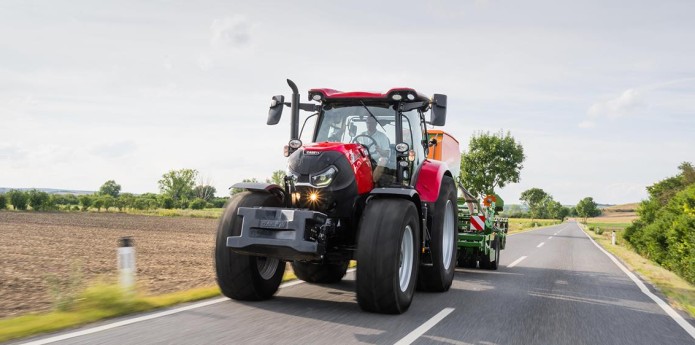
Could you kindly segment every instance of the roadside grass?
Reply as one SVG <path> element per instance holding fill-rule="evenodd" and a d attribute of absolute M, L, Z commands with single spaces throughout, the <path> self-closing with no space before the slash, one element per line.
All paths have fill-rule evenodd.
<path fill-rule="evenodd" d="M 16 339 L 78 326 L 101 320 L 175 305 L 190 302 L 216 297 L 222 295 L 218 286 L 209 286 L 154 296 L 146 296 L 136 293 L 132 294 L 125 291 L 115 284 L 96 283 L 82 291 L 76 299 L 73 305 L 62 311 L 58 310 L 42 313 L 34 313 L 0 320 L 0 342 Z M 298 279 L 288 263 L 282 282 L 292 281 Z M 357 262 L 351 261 L 349 267 L 355 267 Z"/>
<path fill-rule="evenodd" d="M 515 233 L 532 230 L 537 228 L 550 226 L 560 224 L 563 222 L 555 219 L 540 219 L 518 218 L 509 218 L 509 229 L 508 233 Z"/>
<path fill-rule="evenodd" d="M 144 210 L 128 209 L 124 212 L 130 214 L 153 216 L 174 217 L 208 218 L 217 219 L 221 217 L 224 210 L 223 208 L 208 208 L 200 210 L 184 209 L 164 209 Z"/>
<path fill-rule="evenodd" d="M 649 259 L 643 257 L 635 252 L 627 242 L 622 238 L 621 233 L 630 223 L 589 223 L 582 226 L 583 230 L 605 249 L 617 257 L 632 271 L 638 273 L 641 277 L 655 286 L 667 297 L 669 304 L 676 308 L 687 312 L 691 317 L 695 317 L 695 285 L 689 283 L 674 273 L 663 268 Z M 589 231 L 588 227 L 597 227 L 605 231 L 601 234 L 597 234 L 593 231 Z M 616 246 L 611 244 L 612 229 L 616 230 Z"/>

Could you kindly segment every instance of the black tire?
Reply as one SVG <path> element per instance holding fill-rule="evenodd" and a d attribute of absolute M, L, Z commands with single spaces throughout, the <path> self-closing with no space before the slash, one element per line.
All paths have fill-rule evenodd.
<path fill-rule="evenodd" d="M 476 268 L 477 266 L 477 261 L 474 257 L 466 256 L 462 253 L 459 257 L 457 261 L 457 265 L 458 267 L 469 268 Z"/>
<path fill-rule="evenodd" d="M 348 259 L 343 262 L 338 264 L 319 263 L 301 262 L 292 262 L 291 265 L 295 275 L 300 279 L 307 282 L 312 283 L 331 284 L 340 282 L 345 275 L 349 264 Z"/>
<path fill-rule="evenodd" d="M 491 264 L 490 255 L 489 253 L 487 254 L 482 253 L 482 255 L 480 255 L 479 262 L 479 267 L 482 269 L 489 269 Z M 494 243 L 489 244 L 492 246 L 493 244 Z"/>
<path fill-rule="evenodd" d="M 431 233 L 430 249 L 433 262 L 431 266 L 421 266 L 417 286 L 418 290 L 440 292 L 447 291 L 451 286 L 454 276 L 456 263 L 457 239 L 457 217 L 456 188 L 453 179 L 449 176 L 444 176 L 442 182 L 438 199 L 435 203 Z"/>
<path fill-rule="evenodd" d="M 253 207 L 257 206 L 280 207 L 282 203 L 273 195 L 268 193 L 254 192 L 243 192 L 234 196 L 227 205 L 219 223 L 216 239 L 215 258 L 215 265 L 218 284 L 223 294 L 232 299 L 249 301 L 264 300 L 272 297 L 278 289 L 282 279 L 286 264 L 282 261 L 277 259 L 239 254 L 231 251 L 226 245 L 227 236 L 238 236 L 241 232 L 242 218 L 236 214 L 239 207 Z"/>
<path fill-rule="evenodd" d="M 367 205 L 361 218 L 356 255 L 358 266 L 356 274 L 356 291 L 358 304 L 363 310 L 378 313 L 399 314 L 405 312 L 411 304 L 415 289 L 419 263 L 420 235 L 419 219 L 416 207 L 412 202 L 404 199 L 373 199 Z M 402 246 L 406 254 L 410 251 L 411 262 L 407 265 L 401 265 L 402 257 Z M 403 235 L 410 232 L 410 238 Z M 403 278 L 399 277 L 402 272 Z"/>
<path fill-rule="evenodd" d="M 487 267 L 491 270 L 497 270 L 500 256 L 500 240 L 499 236 L 495 236 L 495 238 L 493 241 L 493 247 L 495 250 L 495 260 L 490 262 L 489 266 Z"/>

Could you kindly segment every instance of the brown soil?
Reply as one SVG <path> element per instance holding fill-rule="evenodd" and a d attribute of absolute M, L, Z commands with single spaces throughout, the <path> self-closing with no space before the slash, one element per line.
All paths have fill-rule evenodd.
<path fill-rule="evenodd" d="M 80 288 L 97 279 L 115 280 L 117 275 L 116 258 L 118 239 L 123 236 L 133 236 L 136 252 L 138 288 L 150 294 L 158 294 L 215 284 L 213 264 L 213 251 L 217 220 L 213 219 L 155 217 L 112 213 L 72 212 L 66 213 L 17 212 L 1 211 L 0 219 L 0 318 L 29 312 L 49 310 L 53 307 L 53 298 L 49 290 L 53 287 L 63 291 L 69 290 L 70 281 L 79 281 Z"/>

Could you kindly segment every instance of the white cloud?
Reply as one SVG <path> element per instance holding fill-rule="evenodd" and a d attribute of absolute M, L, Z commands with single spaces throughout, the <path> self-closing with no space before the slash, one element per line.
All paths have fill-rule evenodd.
<path fill-rule="evenodd" d="M 248 44 L 251 39 L 251 28 L 248 22 L 243 16 L 235 15 L 236 16 L 213 20 L 210 28 L 211 32 L 211 37 L 210 42 L 212 47 L 215 48 L 240 47 Z"/>
<path fill-rule="evenodd" d="M 588 115 L 593 118 L 605 117 L 610 118 L 615 118 L 632 115 L 646 107 L 645 96 L 643 92 L 633 89 L 628 89 L 621 93 L 621 95 L 612 99 L 595 103 L 589 108 Z"/>

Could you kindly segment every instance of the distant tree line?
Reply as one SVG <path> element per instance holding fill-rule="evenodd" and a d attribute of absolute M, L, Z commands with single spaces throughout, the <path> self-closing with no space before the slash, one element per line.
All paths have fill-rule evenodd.
<path fill-rule="evenodd" d="M 630 225 L 623 233 L 623 237 L 635 248 L 637 252 L 679 275 L 691 283 L 695 284 L 695 169 L 690 162 L 684 162 L 678 167 L 680 171 L 678 175 L 664 179 L 646 188 L 650 198 L 641 202 L 637 210 L 639 218 Z"/>
<path fill-rule="evenodd" d="M 512 206 L 505 210 L 503 215 L 512 218 L 550 219 L 563 220 L 568 217 L 582 217 L 585 222 L 587 217 L 594 217 L 599 216 L 601 212 L 597 204 L 592 197 L 587 197 L 582 199 L 573 207 L 568 207 L 555 200 L 551 195 L 540 188 L 531 188 L 521 193 L 520 199 L 528 211 L 524 211 L 520 206 Z"/>
<path fill-rule="evenodd" d="M 27 191 L 13 189 L 4 194 L 0 194 L 0 209 L 12 208 L 16 210 L 27 210 L 44 211 L 57 210 L 86 211 L 90 209 L 95 209 L 99 212 L 103 210 L 108 211 L 115 209 L 122 212 L 128 209 L 140 210 L 167 209 L 191 209 L 198 210 L 206 208 L 223 208 L 229 197 L 216 197 L 217 189 L 208 183 L 197 181 L 198 171 L 193 169 L 181 169 L 179 170 L 171 170 L 163 175 L 158 182 L 160 193 L 148 193 L 137 195 L 130 193 L 121 193 L 121 185 L 112 180 L 108 180 L 100 187 L 98 192 L 86 195 L 60 194 L 50 194 L 35 189 Z M 282 185 L 282 180 L 285 173 L 281 169 L 273 172 L 270 178 L 265 181 Z M 257 178 L 243 179 L 243 182 L 258 182 Z M 230 195 L 240 191 L 232 188 Z"/>

